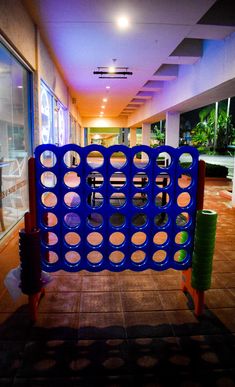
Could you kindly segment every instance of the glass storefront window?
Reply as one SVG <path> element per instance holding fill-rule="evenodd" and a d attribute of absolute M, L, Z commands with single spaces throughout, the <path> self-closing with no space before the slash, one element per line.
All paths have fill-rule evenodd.
<path fill-rule="evenodd" d="M 42 123 L 41 136 L 41 142 L 45 144 L 46 143 L 50 143 L 58 145 L 63 145 L 67 143 L 68 137 L 66 121 L 67 115 L 67 111 L 62 104 L 58 101 L 54 95 L 44 83 L 42 80 L 41 85 L 41 119 Z"/>
<path fill-rule="evenodd" d="M 28 209 L 28 194 L 27 171 L 27 160 L 30 152 L 29 149 L 29 114 L 30 110 L 29 105 L 29 79 L 30 75 L 28 71 L 12 54 L 0 41 L 0 238 L 15 225 Z"/>

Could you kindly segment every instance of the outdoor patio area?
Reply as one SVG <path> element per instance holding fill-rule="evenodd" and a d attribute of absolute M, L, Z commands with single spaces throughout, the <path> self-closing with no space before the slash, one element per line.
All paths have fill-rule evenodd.
<path fill-rule="evenodd" d="M 206 309 L 203 317 L 195 318 L 190 301 L 181 290 L 181 273 L 171 270 L 160 272 L 147 271 L 139 273 L 128 271 L 117 273 L 104 272 L 96 273 L 81 272 L 75 273 L 58 272 L 53 274 L 53 281 L 46 287 L 46 294 L 40 304 L 38 321 L 33 325 L 28 321 L 27 296 L 22 296 L 15 304 L 2 283 L 7 271 L 19 265 L 17 229 L 8 244 L 1 250 L 0 300 L 0 386 L 7 386 L 128 386 L 211 386 L 228 387 L 235 386 L 235 235 L 234 231 L 235 217 L 235 210 L 228 199 L 220 196 L 219 191 L 231 189 L 231 180 L 206 180 L 204 208 L 218 211 L 217 233 L 213 269 L 212 288 L 206 292 Z"/>

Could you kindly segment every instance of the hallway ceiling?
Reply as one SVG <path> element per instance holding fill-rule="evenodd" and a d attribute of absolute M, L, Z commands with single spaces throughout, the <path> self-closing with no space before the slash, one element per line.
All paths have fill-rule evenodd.
<path fill-rule="evenodd" d="M 102 98 L 108 98 L 104 112 L 104 117 L 116 117 L 130 114 L 152 97 L 154 93 L 159 93 L 164 87 L 164 83 L 174 80 L 177 76 L 180 65 L 185 64 L 189 66 L 195 63 L 203 54 L 203 39 L 223 39 L 234 31 L 233 9 L 234 3 L 230 0 L 127 0 L 65 0 L 23 0 L 24 4 L 37 24 L 50 51 L 71 91 L 72 96 L 76 98 L 79 111 L 82 117 L 98 117 L 101 110 Z M 128 67 L 128 71 L 134 72 L 126 79 L 101 79 L 92 72 L 100 66 L 113 66 Z M 121 31 L 117 26 L 117 18 L 122 15 L 126 15 L 129 20 L 129 27 Z M 110 86 L 109 91 L 105 86 Z"/>

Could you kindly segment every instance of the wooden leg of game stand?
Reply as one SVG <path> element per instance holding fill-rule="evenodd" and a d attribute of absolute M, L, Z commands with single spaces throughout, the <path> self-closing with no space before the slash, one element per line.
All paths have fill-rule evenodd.
<path fill-rule="evenodd" d="M 183 271 L 182 274 L 182 285 L 181 287 L 184 292 L 188 292 L 190 295 L 194 303 L 194 313 L 197 317 L 201 315 L 203 313 L 204 307 L 204 291 L 202 291 L 192 288 L 191 283 L 192 269 L 190 268 L 188 269 Z M 205 179 L 205 162 L 202 160 L 199 161 L 198 179 L 197 202 L 197 210 L 202 210 L 203 208 L 204 195 Z"/>
<path fill-rule="evenodd" d="M 29 211 L 31 212 L 25 214 L 25 233 L 32 233 L 34 229 L 35 231 L 37 226 L 36 217 L 36 184 L 35 163 L 35 159 L 30 157 L 28 164 L 29 187 Z M 41 299 L 45 293 L 45 289 L 41 288 L 38 292 L 28 295 L 29 317 L 32 322 L 34 322 L 37 320 L 37 316 L 38 306 Z"/>
<path fill-rule="evenodd" d="M 203 315 L 202 314 L 204 310 L 204 291 L 197 290 L 191 287 L 191 279 L 192 269 L 190 268 L 191 269 L 184 270 L 182 274 L 182 288 L 183 292 L 187 292 L 191 297 L 193 301 L 194 305 L 194 313 L 197 317 L 201 315 Z"/>

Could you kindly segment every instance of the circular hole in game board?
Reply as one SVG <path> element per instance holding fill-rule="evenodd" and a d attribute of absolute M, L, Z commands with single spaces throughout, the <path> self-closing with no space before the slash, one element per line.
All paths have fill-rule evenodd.
<path fill-rule="evenodd" d="M 147 223 L 148 219 L 146 214 L 144 213 L 137 213 L 133 215 L 132 220 L 132 225 L 139 228 L 144 227 Z"/>
<path fill-rule="evenodd" d="M 122 187 L 126 184 L 126 178 L 125 173 L 117 171 L 119 172 L 114 172 L 110 177 L 110 183 L 113 188 L 118 189 Z"/>
<path fill-rule="evenodd" d="M 145 152 L 136 152 L 133 158 L 133 162 L 135 166 L 139 169 L 143 169 L 147 167 L 149 163 L 149 157 L 147 153 Z"/>
<path fill-rule="evenodd" d="M 92 246 L 97 246 L 101 245 L 101 244 L 103 241 L 103 237 L 100 233 L 96 232 L 92 232 L 87 235 L 87 242 Z"/>
<path fill-rule="evenodd" d="M 161 168 L 168 168 L 171 164 L 172 161 L 171 158 L 170 154 L 166 152 L 162 152 L 158 154 L 156 162 L 158 167 Z"/>
<path fill-rule="evenodd" d="M 101 227 L 103 223 L 103 219 L 102 215 L 98 213 L 92 212 L 87 218 L 87 223 L 90 227 L 95 228 L 97 228 Z"/>
<path fill-rule="evenodd" d="M 116 264 L 120 264 L 123 260 L 125 256 L 123 252 L 116 250 L 118 251 L 114 251 L 109 255 L 109 259 L 112 263 Z"/>
<path fill-rule="evenodd" d="M 133 195 L 132 202 L 133 206 L 135 206 L 137 208 L 142 208 L 146 206 L 148 202 L 148 195 L 146 193 L 140 192 L 138 192 Z"/>
<path fill-rule="evenodd" d="M 164 192 L 160 192 L 156 195 L 155 200 L 155 205 L 159 208 L 160 208 L 164 207 L 168 205 L 170 201 L 170 197 L 169 197 L 168 193 Z"/>
<path fill-rule="evenodd" d="M 183 192 L 179 194 L 177 198 L 177 203 L 179 207 L 186 207 L 190 204 L 191 198 L 190 194 L 187 192 Z"/>
<path fill-rule="evenodd" d="M 163 262 L 166 258 L 167 254 L 165 250 L 159 250 L 155 251 L 155 252 L 152 257 L 153 261 L 159 263 Z"/>
<path fill-rule="evenodd" d="M 44 187 L 52 188 L 56 186 L 57 181 L 57 177 L 56 176 L 53 172 L 49 171 L 48 171 L 41 173 L 41 182 Z"/>
<path fill-rule="evenodd" d="M 79 226 L 81 222 L 80 216 L 76 213 L 74 212 L 70 212 L 66 214 L 65 213 L 64 220 L 65 224 L 70 228 L 75 228 Z"/>
<path fill-rule="evenodd" d="M 110 162 L 113 167 L 117 169 L 120 169 L 124 167 L 126 163 L 127 159 L 126 160 L 126 155 L 122 152 L 113 152 L 110 158 Z"/>
<path fill-rule="evenodd" d="M 102 166 L 104 162 L 104 158 L 102 154 L 98 151 L 91 151 L 87 156 L 87 164 L 94 169 Z"/>
<path fill-rule="evenodd" d="M 57 254 L 53 251 L 50 250 L 46 252 L 45 255 L 45 261 L 51 264 L 53 264 L 57 262 L 58 262 L 59 259 Z"/>
<path fill-rule="evenodd" d="M 110 224 L 114 227 L 117 228 L 122 227 L 125 223 L 126 219 L 124 215 L 120 213 L 114 213 L 110 216 L 109 220 Z"/>
<path fill-rule="evenodd" d="M 178 244 L 183 244 L 187 242 L 189 237 L 189 236 L 188 232 L 185 231 L 181 231 L 177 233 L 175 237 L 175 242 Z"/>
<path fill-rule="evenodd" d="M 98 208 L 102 206 L 104 201 L 103 195 L 99 192 L 91 192 L 87 197 L 87 203 L 90 207 L 94 208 Z"/>
<path fill-rule="evenodd" d="M 147 175 L 145 173 L 141 172 L 138 172 L 134 175 L 133 180 L 133 185 L 137 188 L 141 189 L 146 187 L 149 183 L 149 179 Z"/>
<path fill-rule="evenodd" d="M 47 150 L 43 152 L 42 153 L 40 156 L 40 161 L 42 165 L 48 168 L 49 168 L 53 167 L 56 163 L 57 159 L 55 153 L 49 150 Z"/>
<path fill-rule="evenodd" d="M 179 165 L 184 169 L 186 169 L 192 166 L 193 160 L 192 155 L 189 153 L 182 153 L 179 158 Z"/>
<path fill-rule="evenodd" d="M 64 238 L 67 244 L 70 245 L 75 246 L 79 244 L 81 240 L 81 239 L 80 235 L 74 232 L 68 232 L 69 233 L 65 234 L 65 237 Z"/>
<path fill-rule="evenodd" d="M 72 264 L 76 264 L 80 262 L 81 258 L 80 254 L 75 251 L 69 251 L 65 254 L 65 258 L 68 263 Z"/>
<path fill-rule="evenodd" d="M 80 181 L 81 181 L 80 177 L 76 172 L 70 171 L 64 175 L 64 182 L 67 187 L 72 188 L 78 187 L 80 185 Z"/>
<path fill-rule="evenodd" d="M 124 193 L 120 192 L 114 192 L 110 197 L 110 205 L 115 208 L 120 208 L 124 206 L 126 202 L 126 197 Z"/>
<path fill-rule="evenodd" d="M 176 252 L 174 255 L 174 261 L 179 262 L 181 262 L 185 260 L 187 256 L 187 251 L 183 249 L 181 249 L 177 251 Z"/>
<path fill-rule="evenodd" d="M 79 194 L 75 193 L 77 192 L 70 191 L 64 195 L 64 202 L 67 206 L 71 208 L 75 208 L 79 206 L 81 200 Z"/>
<path fill-rule="evenodd" d="M 160 227 L 158 228 L 162 228 L 164 227 L 168 224 L 169 220 L 169 217 L 167 213 L 166 212 L 162 212 L 158 214 L 154 217 L 154 222 L 155 226 Z"/>
<path fill-rule="evenodd" d="M 79 166 L 80 162 L 80 158 L 79 154 L 75 151 L 71 150 L 72 151 L 67 151 L 64 155 L 63 162 L 64 160 L 65 165 L 69 168 L 74 168 L 78 166 Z"/>
<path fill-rule="evenodd" d="M 41 196 L 41 200 L 42 204 L 46 207 L 51 208 L 55 207 L 57 203 L 57 196 L 52 192 L 44 192 Z"/>
<path fill-rule="evenodd" d="M 123 233 L 119 232 L 115 232 L 111 234 L 109 238 L 110 243 L 115 246 L 119 246 L 123 245 L 123 244 L 125 241 L 125 235 Z"/>
<path fill-rule="evenodd" d="M 162 231 L 158 232 L 154 235 L 153 242 L 157 245 L 162 245 L 166 243 L 168 238 L 168 234 L 165 232 Z"/>
<path fill-rule="evenodd" d="M 140 250 L 136 250 L 136 251 L 132 253 L 131 257 L 131 261 L 136 264 L 140 264 L 144 262 L 146 255 L 146 253 L 144 251 Z"/>
<path fill-rule="evenodd" d="M 58 222 L 57 216 L 53 213 L 51 212 L 47 212 L 45 213 L 44 213 L 42 218 L 43 220 L 43 224 L 47 227 L 52 227 L 56 226 L 56 225 Z"/>
<path fill-rule="evenodd" d="M 165 188 L 169 186 L 170 184 L 170 179 L 169 175 L 163 172 L 161 172 L 161 173 L 157 175 L 155 181 L 156 185 L 160 188 Z"/>
<path fill-rule="evenodd" d="M 48 232 L 43 235 L 43 237 L 44 243 L 49 246 L 53 246 L 57 244 L 58 242 L 58 237 L 55 233 L 51 232 Z"/>
<path fill-rule="evenodd" d="M 144 245 L 147 239 L 147 235 L 143 232 L 137 232 L 133 234 L 131 238 L 131 242 L 135 245 L 137 246 L 141 246 Z"/>
<path fill-rule="evenodd" d="M 181 212 L 181 213 L 177 215 L 176 220 L 177 227 L 178 226 L 183 227 L 185 226 L 189 223 L 190 219 L 189 213 L 187 212 Z"/>
<path fill-rule="evenodd" d="M 104 178 L 102 174 L 100 172 L 96 171 L 92 171 L 86 178 L 86 182 L 88 186 L 89 186 L 93 189 L 94 189 L 98 188 L 102 186 L 104 182 Z"/>
<path fill-rule="evenodd" d="M 192 181 L 192 179 L 190 175 L 182 174 L 178 179 L 178 183 L 179 187 L 183 188 L 187 188 L 191 185 Z"/>
<path fill-rule="evenodd" d="M 102 259 L 103 259 L 103 255 L 98 251 L 94 250 L 95 251 L 92 251 L 87 254 L 87 258 L 89 262 L 90 263 L 95 265 L 96 263 L 96 265 L 100 263 L 101 263 Z"/>

